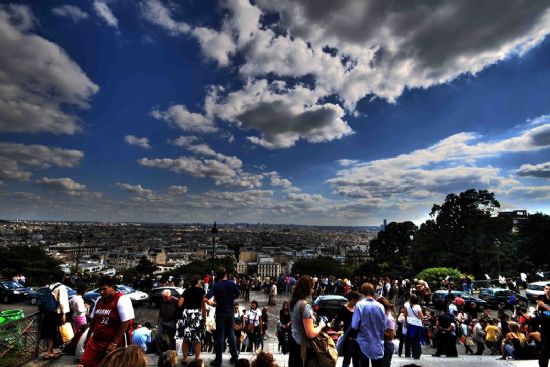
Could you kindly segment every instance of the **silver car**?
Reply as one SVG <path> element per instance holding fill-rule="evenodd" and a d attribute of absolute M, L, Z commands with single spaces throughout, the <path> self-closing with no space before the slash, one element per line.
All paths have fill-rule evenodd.
<path fill-rule="evenodd" d="M 546 285 L 550 285 L 550 281 L 537 281 L 539 282 L 534 282 L 529 284 L 526 291 L 526 297 L 531 301 L 536 301 L 540 296 L 544 295 L 544 288 Z"/>

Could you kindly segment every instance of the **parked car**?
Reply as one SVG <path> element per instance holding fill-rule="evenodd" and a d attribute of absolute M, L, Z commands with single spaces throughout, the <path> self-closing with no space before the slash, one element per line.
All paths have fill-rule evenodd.
<path fill-rule="evenodd" d="M 118 284 L 120 285 L 116 285 L 117 290 L 129 296 L 132 302 L 132 304 L 137 305 L 146 302 L 149 296 L 143 292 L 126 285 Z M 84 301 L 92 306 L 99 297 L 100 297 L 100 293 L 99 288 L 93 290 L 85 293 L 83 296 Z"/>
<path fill-rule="evenodd" d="M 149 307 L 155 308 L 159 306 L 162 299 L 162 292 L 166 289 L 170 290 L 172 296 L 178 298 L 183 294 L 184 290 L 183 288 L 175 287 L 160 287 L 156 288 L 153 288 L 149 294 Z"/>
<path fill-rule="evenodd" d="M 317 297 L 313 304 L 313 309 L 317 316 L 326 316 L 330 320 L 334 319 L 339 309 L 348 301 L 345 297 L 338 295 L 323 295 Z"/>
<path fill-rule="evenodd" d="M 29 291 L 27 295 L 27 299 L 28 299 L 30 304 L 35 305 L 37 302 L 38 298 L 40 298 L 44 296 L 49 292 L 49 287 L 47 286 L 43 286 L 45 287 L 37 288 L 39 289 Z M 67 286 L 66 285 L 68 296 L 69 302 L 77 293 L 77 292 L 71 288 Z"/>
<path fill-rule="evenodd" d="M 0 300 L 4 303 L 15 301 L 24 300 L 27 296 L 28 292 L 32 290 L 32 288 L 23 286 L 19 283 L 14 281 L 8 280 L 0 281 Z"/>
<path fill-rule="evenodd" d="M 465 310 L 468 311 L 470 303 L 474 302 L 478 311 L 482 311 L 487 305 L 486 301 L 482 299 L 475 297 L 468 293 L 461 291 L 455 290 L 450 291 L 454 297 L 460 296 L 465 302 Z M 435 308 L 442 309 L 447 305 L 448 290 L 438 290 L 433 293 L 432 298 L 432 302 Z"/>
<path fill-rule="evenodd" d="M 533 301 L 537 301 L 538 297 L 544 295 L 544 287 L 548 285 L 550 285 L 550 281 L 539 281 L 537 282 L 529 283 L 526 291 L 526 296 L 528 300 Z"/>
<path fill-rule="evenodd" d="M 517 300 L 527 303 L 528 302 L 527 298 L 506 288 L 480 288 L 479 298 L 480 298 L 486 301 L 488 306 L 497 307 L 500 302 L 505 302 L 508 306 L 508 302 L 512 294 L 514 294 Z"/>

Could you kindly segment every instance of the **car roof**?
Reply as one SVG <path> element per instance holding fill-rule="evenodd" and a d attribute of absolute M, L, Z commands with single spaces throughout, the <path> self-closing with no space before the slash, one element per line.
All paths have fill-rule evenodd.
<path fill-rule="evenodd" d="M 182 287 L 168 286 L 164 287 L 160 287 L 152 288 L 152 290 L 150 291 L 162 289 L 164 290 L 165 289 L 175 289 L 173 290 L 183 289 Z"/>
<path fill-rule="evenodd" d="M 343 296 L 337 295 L 320 295 L 322 296 L 318 296 L 318 300 L 338 300 L 346 300 L 347 302 L 347 298 Z"/>
<path fill-rule="evenodd" d="M 540 281 L 529 283 L 529 285 L 537 285 L 541 286 L 545 285 L 550 284 L 550 280 L 546 280 L 548 281 Z"/>

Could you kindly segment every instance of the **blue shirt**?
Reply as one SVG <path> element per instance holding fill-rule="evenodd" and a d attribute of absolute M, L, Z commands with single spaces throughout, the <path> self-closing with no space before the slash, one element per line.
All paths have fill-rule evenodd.
<path fill-rule="evenodd" d="M 142 327 L 135 329 L 132 334 L 132 344 L 134 345 L 138 345 L 145 353 L 147 350 L 147 344 L 152 342 L 151 341 L 151 330 L 150 330 L 146 327 Z"/>
<path fill-rule="evenodd" d="M 233 280 L 218 280 L 210 287 L 207 296 L 207 300 L 215 296 L 216 308 L 216 314 L 223 313 L 234 314 L 234 303 L 235 299 L 240 295 L 240 291 L 238 287 Z"/>
<path fill-rule="evenodd" d="M 384 308 L 380 303 L 371 298 L 365 298 L 356 304 L 355 310 L 353 315 L 351 324 L 352 328 L 358 330 L 357 341 L 363 354 L 368 358 L 375 360 L 383 358 L 384 354 L 384 332 L 386 328 L 386 318 Z"/>

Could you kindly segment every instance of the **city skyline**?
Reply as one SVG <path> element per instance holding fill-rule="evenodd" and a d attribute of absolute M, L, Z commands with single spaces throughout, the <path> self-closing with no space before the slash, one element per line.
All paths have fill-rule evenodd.
<path fill-rule="evenodd" d="M 550 214 L 550 39 L 550 5 L 545 2 L 483 2 L 400 3 L 352 1 L 348 2 L 314 1 L 227 0 L 215 2 L 97 0 L 93 1 L 3 2 L 0 10 L 0 106 L 0 218 L 65 221 L 201 223 L 257 223 L 352 226 L 380 225 L 383 220 L 424 222 L 433 204 L 443 203 L 446 195 L 473 188 L 493 191 L 503 210 L 523 209 Z"/>

